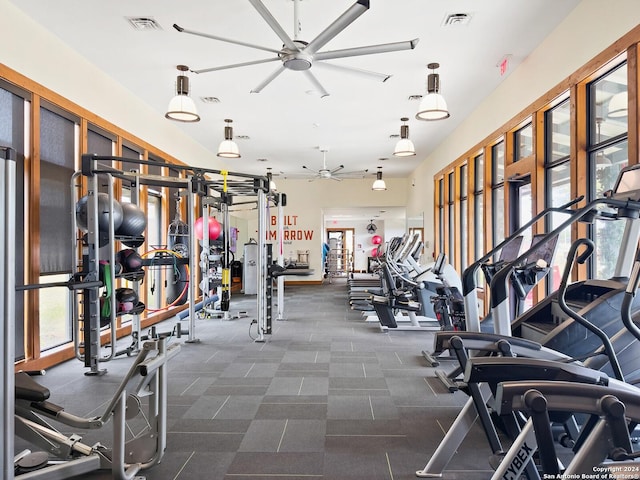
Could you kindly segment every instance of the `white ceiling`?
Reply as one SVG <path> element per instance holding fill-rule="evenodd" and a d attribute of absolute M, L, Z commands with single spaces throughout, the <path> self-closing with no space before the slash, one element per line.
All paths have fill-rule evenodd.
<path fill-rule="evenodd" d="M 201 74 L 190 74 L 191 92 L 203 120 L 194 124 L 175 124 L 214 153 L 223 136 L 224 118 L 233 118 L 234 132 L 243 158 L 229 162 L 231 170 L 263 175 L 267 167 L 290 175 L 303 173 L 302 164 L 316 170 L 322 167 L 321 147 L 328 150 L 326 158 L 329 169 L 344 163 L 346 170 L 374 169 L 382 164 L 385 176 L 406 177 L 503 79 L 496 64 L 506 55 L 510 55 L 508 75 L 562 20 L 580 0 L 372 0 L 370 9 L 329 42 L 321 51 L 419 39 L 416 49 L 330 61 L 334 63 L 393 75 L 386 83 L 314 66 L 311 70 L 330 95 L 324 99 L 308 92 L 314 88 L 301 72 L 286 70 L 258 94 L 249 93 L 280 64 L 275 62 Z M 44 0 L 11 0 L 14 4 L 163 115 L 173 93 L 178 64 L 185 64 L 194 70 L 272 57 L 268 52 L 177 32 L 172 25 L 280 50 L 282 42 L 247 0 L 193 0 L 180 2 L 163 0 L 112 1 Z M 300 5 L 301 39 L 310 41 L 351 6 L 356 0 L 302 0 Z M 434 123 L 414 120 L 419 103 L 408 96 L 425 93 L 428 62 L 440 62 L 441 93 L 446 97 L 452 117 Z M 391 156 L 401 124 L 400 117 L 409 117 L 410 135 L 416 146 L 417 156 L 406 159 Z M 293 37 L 293 0 L 262 0 L 266 7 L 289 35 Z M 135 31 L 125 17 L 145 17 L 154 19 L 162 29 L 153 31 Z M 466 12 L 472 19 L 466 26 L 442 26 L 446 15 Z M 215 96 L 221 103 L 203 104 L 199 98 Z"/>

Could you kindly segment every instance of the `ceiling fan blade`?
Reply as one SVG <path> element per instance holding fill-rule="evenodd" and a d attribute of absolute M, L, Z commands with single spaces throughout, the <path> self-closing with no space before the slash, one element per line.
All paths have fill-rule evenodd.
<path fill-rule="evenodd" d="M 304 48 L 305 52 L 313 55 L 354 21 L 369 9 L 369 0 L 359 0 L 349 8 L 339 17 L 323 31 Z"/>
<path fill-rule="evenodd" d="M 344 169 L 344 165 L 339 165 L 339 166 L 331 170 L 330 173 L 333 174 L 343 169 Z"/>
<path fill-rule="evenodd" d="M 191 70 L 192 72 L 197 74 L 228 69 L 239 67 L 247 66 L 265 63 L 280 60 L 280 57 L 274 57 L 272 58 L 252 61 L 235 64 L 228 65 L 195 70 Z"/>
<path fill-rule="evenodd" d="M 349 171 L 340 173 L 341 178 L 363 178 L 367 175 L 368 169 L 364 169 L 366 170 L 356 171 Z"/>
<path fill-rule="evenodd" d="M 306 166 L 303 165 L 302 167 L 303 169 L 311 171 L 315 173 L 316 172 L 312 170 Z"/>
<path fill-rule="evenodd" d="M 272 81 L 285 70 L 285 66 L 281 65 L 272 73 L 256 87 L 251 90 L 251 93 L 259 93 Z"/>
<path fill-rule="evenodd" d="M 315 89 L 319 92 L 321 98 L 328 96 L 329 96 L 329 94 L 320 83 L 317 79 L 311 72 L 310 70 L 305 70 L 303 72 L 313 85 Z"/>
<path fill-rule="evenodd" d="M 393 75 L 375 72 L 362 69 L 329 63 L 323 62 L 314 62 L 314 67 L 326 68 L 333 70 L 357 75 L 371 79 L 377 80 L 383 82 L 389 79 Z"/>
<path fill-rule="evenodd" d="M 412 40 L 373 45 L 328 51 L 323 52 L 319 52 L 314 55 L 314 60 L 324 60 L 349 57 L 383 53 L 414 49 L 420 40 L 417 38 Z"/>
<path fill-rule="evenodd" d="M 291 50 L 295 51 L 299 51 L 298 47 L 280 25 L 260 0 L 249 0 L 249 1 L 281 40 L 286 47 Z"/>
<path fill-rule="evenodd" d="M 332 180 L 338 181 L 342 181 L 342 178 L 341 178 L 334 176 L 330 176 L 332 177 L 328 177 Z"/>
<path fill-rule="evenodd" d="M 249 43 L 221 37 L 206 33 L 192 30 L 181 27 L 174 23 L 173 27 L 179 32 L 203 37 L 220 41 L 248 47 L 251 48 L 258 49 L 278 54 L 281 52 L 278 50 Z"/>

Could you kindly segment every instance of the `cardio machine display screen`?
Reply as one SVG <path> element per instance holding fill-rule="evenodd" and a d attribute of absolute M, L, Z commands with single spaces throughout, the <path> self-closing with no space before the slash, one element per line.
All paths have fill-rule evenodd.
<path fill-rule="evenodd" d="M 537 248 L 536 246 L 542 239 L 546 237 L 546 234 L 538 234 L 533 236 L 531 245 L 535 249 L 527 256 L 526 263 L 535 263 L 539 260 L 543 261 L 549 266 L 553 260 L 553 258 L 555 253 L 558 235 L 556 235 L 545 243 L 540 245 Z"/>
<path fill-rule="evenodd" d="M 622 193 L 636 191 L 640 190 L 640 168 L 634 168 L 622 172 L 619 178 L 615 189 L 615 193 Z"/>

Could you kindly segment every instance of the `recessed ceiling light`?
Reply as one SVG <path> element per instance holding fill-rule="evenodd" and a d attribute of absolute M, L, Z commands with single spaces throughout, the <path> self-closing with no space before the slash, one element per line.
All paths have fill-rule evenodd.
<path fill-rule="evenodd" d="M 199 99 L 204 103 L 209 104 L 216 103 L 220 103 L 221 101 L 218 97 L 212 96 L 204 96 Z"/>
<path fill-rule="evenodd" d="M 384 161 L 388 160 L 388 157 L 381 157 L 380 156 L 379 161 Z"/>
<path fill-rule="evenodd" d="M 159 24 L 151 17 L 125 17 L 126 19 L 133 28 L 137 30 L 162 30 Z"/>

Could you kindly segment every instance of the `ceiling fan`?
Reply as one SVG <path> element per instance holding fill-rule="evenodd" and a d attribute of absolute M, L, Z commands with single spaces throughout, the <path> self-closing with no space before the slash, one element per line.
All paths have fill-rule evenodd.
<path fill-rule="evenodd" d="M 364 170 L 356 171 L 343 172 L 344 165 L 340 165 L 332 169 L 328 169 L 326 162 L 326 149 L 319 150 L 323 153 L 323 165 L 321 169 L 315 170 L 309 168 L 303 165 L 302 168 L 310 172 L 313 176 L 308 181 L 313 181 L 317 179 L 329 179 L 337 181 L 342 181 L 343 178 L 363 178 L 368 171 L 368 169 Z"/>
<path fill-rule="evenodd" d="M 282 64 L 256 87 L 251 90 L 252 93 L 259 93 L 286 69 L 297 71 L 302 71 L 322 97 L 329 95 L 321 84 L 310 70 L 313 65 L 368 76 L 385 82 L 391 75 L 374 72 L 346 66 L 325 63 L 324 60 L 413 49 L 420 39 L 399 42 L 358 47 L 328 51 L 318 51 L 361 15 L 369 9 L 370 0 L 358 0 L 332 23 L 310 42 L 303 41 L 297 37 L 300 32 L 298 16 L 298 5 L 300 0 L 293 0 L 294 6 L 294 39 L 289 36 L 260 0 L 248 0 L 273 30 L 283 43 L 282 49 L 275 49 L 187 29 L 176 24 L 172 25 L 177 31 L 216 40 L 274 53 L 274 57 L 222 66 L 193 70 L 194 73 L 202 73 L 270 62 L 279 60 Z"/>

